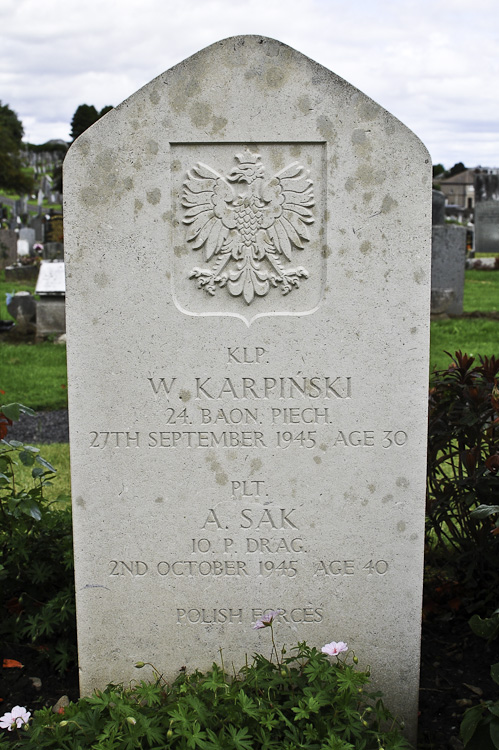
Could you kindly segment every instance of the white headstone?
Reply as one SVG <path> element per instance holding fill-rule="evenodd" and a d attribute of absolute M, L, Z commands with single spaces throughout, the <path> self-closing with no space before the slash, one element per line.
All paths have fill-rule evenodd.
<path fill-rule="evenodd" d="M 150 661 L 168 678 L 184 665 L 189 669 L 209 667 L 222 646 L 227 664 L 243 665 L 245 654 L 269 649 L 265 634 L 251 626 L 266 609 L 283 609 L 276 637 L 289 647 L 301 639 L 319 647 L 333 639 L 347 641 L 384 691 L 388 705 L 414 728 L 417 707 L 424 524 L 430 273 L 431 163 L 427 151 L 414 134 L 364 94 L 302 54 L 274 40 L 249 35 L 218 42 L 164 73 L 87 130 L 73 145 L 65 161 L 65 234 L 72 483 L 81 686 L 84 693 L 107 682 L 136 680 L 135 661 Z"/>
<path fill-rule="evenodd" d="M 36 294 L 46 295 L 65 294 L 65 275 L 64 262 L 53 261 L 55 262 L 41 260 L 35 291 Z"/>
<path fill-rule="evenodd" d="M 17 253 L 18 257 L 24 257 L 29 255 L 29 244 L 28 240 L 24 239 L 18 239 L 17 242 Z"/>

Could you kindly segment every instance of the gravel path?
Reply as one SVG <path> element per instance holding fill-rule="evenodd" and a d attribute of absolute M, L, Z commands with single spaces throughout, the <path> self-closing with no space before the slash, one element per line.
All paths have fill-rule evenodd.
<path fill-rule="evenodd" d="M 69 443 L 68 413 L 67 408 L 63 410 L 44 412 L 38 412 L 36 416 L 32 417 L 22 414 L 19 421 L 15 422 L 9 430 L 7 439 L 14 439 L 26 443 Z"/>

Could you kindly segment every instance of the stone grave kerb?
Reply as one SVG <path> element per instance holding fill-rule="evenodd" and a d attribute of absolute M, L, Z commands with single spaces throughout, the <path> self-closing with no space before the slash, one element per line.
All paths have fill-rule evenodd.
<path fill-rule="evenodd" d="M 97 122 L 73 144 L 64 162 L 64 193 L 68 374 L 78 630 L 82 691 L 136 678 L 135 661 L 151 661 L 170 679 L 182 667 L 208 668 L 222 646 L 227 663 L 243 664 L 245 654 L 267 648 L 262 633 L 251 628 L 260 611 L 282 608 L 277 636 L 289 646 L 301 639 L 319 647 L 332 639 L 348 641 L 384 691 L 389 705 L 414 731 L 417 701 L 424 527 L 431 216 L 431 158 L 419 139 L 386 110 L 329 70 L 282 43 L 257 35 L 219 41 L 160 75 Z M 248 174 L 261 181 L 258 238 L 230 213 L 237 205 L 255 205 Z"/>

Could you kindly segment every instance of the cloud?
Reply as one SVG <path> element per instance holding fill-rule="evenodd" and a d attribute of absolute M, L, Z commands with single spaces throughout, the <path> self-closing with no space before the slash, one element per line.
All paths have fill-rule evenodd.
<path fill-rule="evenodd" d="M 66 3 L 61 0 L 3 0 L 0 12 L 0 45 L 3 63 L 0 72 L 0 99 L 14 108 L 23 121 L 28 139 L 40 143 L 50 137 L 69 138 L 70 121 L 78 104 L 116 105 L 160 73 L 206 46 L 228 36 L 254 33 L 277 38 L 321 63 L 369 95 L 414 130 L 426 144 L 435 159 L 451 167 L 458 142 L 463 151 L 456 160 L 472 165 L 492 159 L 491 167 L 499 160 L 487 138 L 494 128 L 477 126 L 499 121 L 499 105 L 495 93 L 499 71 L 495 33 L 499 12 L 496 0 L 475 0 L 472 6 L 459 0 L 407 0 L 403 3 L 390 0 L 352 0 L 348 5 L 341 0 L 248 0 L 239 4 L 230 0 L 193 0 L 183 4 L 169 0 L 75 0 Z"/>

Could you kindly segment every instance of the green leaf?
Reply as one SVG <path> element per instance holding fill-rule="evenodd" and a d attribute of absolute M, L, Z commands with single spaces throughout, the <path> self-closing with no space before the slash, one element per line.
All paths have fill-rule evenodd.
<path fill-rule="evenodd" d="M 31 473 L 33 478 L 39 478 L 43 476 L 45 472 L 43 468 L 38 467 L 34 467 Z"/>
<path fill-rule="evenodd" d="M 479 615 L 475 614 L 469 621 L 469 625 L 475 634 L 490 641 L 499 635 L 499 614 L 495 614 L 489 618 L 482 619 Z"/>
<path fill-rule="evenodd" d="M 47 469 L 48 469 L 52 472 L 56 473 L 57 470 L 45 459 L 42 456 L 38 455 L 36 457 L 36 461 Z"/>
<path fill-rule="evenodd" d="M 29 452 L 25 450 L 23 450 L 19 452 L 19 458 L 22 464 L 25 466 L 29 467 L 33 465 L 35 461 L 35 458 L 32 453 Z"/>
<path fill-rule="evenodd" d="M 498 683 L 499 685 L 499 663 L 498 663 L 491 665 L 491 669 L 490 671 L 491 677 L 497 685 Z"/>
<path fill-rule="evenodd" d="M 28 498 L 23 498 L 19 504 L 19 508 L 24 514 L 29 516 L 38 521 L 40 521 L 42 516 L 40 509 L 37 503 L 31 498 L 27 497 Z"/>
<path fill-rule="evenodd" d="M 495 748 L 499 750 L 499 722 L 497 719 L 493 719 L 490 728 L 490 737 Z"/>
<path fill-rule="evenodd" d="M 461 722 L 460 731 L 461 738 L 465 747 L 467 746 L 474 734 L 482 716 L 482 706 L 476 706 L 467 710 L 464 715 L 463 721 Z"/>
<path fill-rule="evenodd" d="M 477 518 L 485 518 L 489 516 L 494 514 L 499 513 L 499 505 L 481 505 L 471 512 L 470 516 Z"/>
<path fill-rule="evenodd" d="M 12 404 L 1 405 L 0 409 L 5 416 L 9 419 L 13 421 L 18 421 L 20 414 L 20 405 L 16 403 L 10 403 Z"/>

